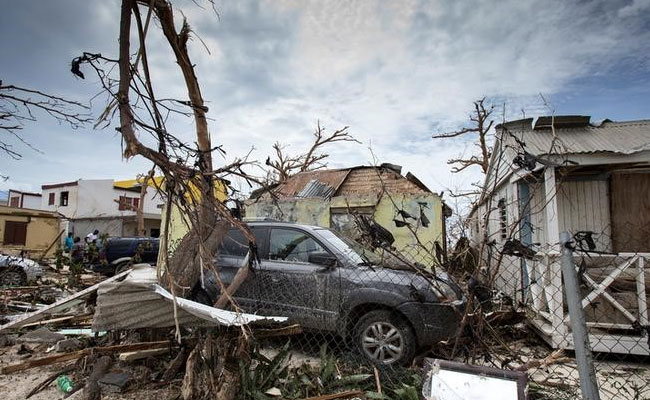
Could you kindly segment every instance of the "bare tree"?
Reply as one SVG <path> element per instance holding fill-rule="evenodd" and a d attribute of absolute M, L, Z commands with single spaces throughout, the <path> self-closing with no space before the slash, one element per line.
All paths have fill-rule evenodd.
<path fill-rule="evenodd" d="M 323 161 L 329 156 L 329 154 L 321 152 L 322 148 L 329 144 L 337 142 L 352 142 L 361 143 L 347 132 L 348 126 L 347 126 L 328 135 L 318 121 L 317 127 L 314 133 L 314 140 L 311 146 L 306 152 L 296 155 L 288 155 L 284 153 L 285 146 L 278 142 L 273 145 L 275 152 L 275 158 L 268 157 L 265 164 L 270 167 L 271 176 L 269 180 L 274 183 L 286 181 L 289 177 L 299 172 L 303 172 L 318 169 L 324 168 L 328 165 Z"/>
<path fill-rule="evenodd" d="M 87 113 L 89 107 L 81 103 L 36 90 L 13 85 L 6 85 L 0 79 L 0 130 L 14 139 L 32 149 L 38 151 L 35 147 L 24 139 L 20 133 L 26 122 L 36 122 L 38 113 L 44 113 L 61 123 L 67 124 L 74 129 L 92 120 Z M 9 139 L 2 137 L 0 141 L 0 149 L 14 159 L 22 159 L 20 151 L 15 150 Z"/>
<path fill-rule="evenodd" d="M 490 158 L 492 149 L 487 145 L 487 136 L 494 122 L 490 118 L 495 106 L 489 106 L 486 108 L 484 104 L 485 98 L 483 98 L 474 102 L 474 109 L 469 116 L 472 126 L 467 128 L 463 128 L 457 131 L 450 132 L 434 135 L 433 138 L 453 138 L 468 134 L 478 134 L 478 143 L 476 144 L 480 150 L 480 155 L 472 155 L 469 159 L 457 158 L 448 160 L 447 164 L 454 165 L 452 172 L 457 173 L 462 171 L 468 167 L 474 165 L 480 166 L 483 173 L 487 173 Z"/>
<path fill-rule="evenodd" d="M 249 268 L 241 268 L 227 288 L 223 284 L 212 261 L 222 239 L 230 226 L 235 226 L 242 230 L 251 244 L 251 254 L 255 253 L 254 237 L 246 225 L 232 216 L 226 205 L 215 196 L 216 181 L 223 187 L 227 176 L 236 176 L 253 183 L 262 183 L 262 179 L 249 175 L 243 168 L 254 163 L 243 157 L 220 167 L 214 168 L 213 153 L 226 154 L 219 146 L 213 146 L 208 127 L 207 109 L 187 46 L 192 31 L 185 17 L 179 30 L 176 26 L 172 4 L 167 0 L 121 0 L 119 59 L 106 58 L 100 54 L 86 52 L 72 61 L 72 72 L 83 79 L 82 66 L 89 66 L 99 79 L 111 102 L 100 117 L 99 124 L 108 125 L 115 114 L 119 115 L 119 131 L 124 142 L 124 158 L 143 156 L 154 163 L 154 170 L 160 171 L 164 178 L 164 188 L 158 188 L 167 198 L 165 234 L 161 243 L 164 267 L 159 272 L 161 283 L 170 289 L 173 296 L 187 294 L 199 281 L 205 267 L 210 269 L 220 288 L 221 297 L 216 302 L 216 307 L 225 307 L 229 303 L 236 310 L 240 309 L 231 297 L 249 273 Z M 182 392 L 184 398 L 233 398 L 237 393 L 239 374 L 226 368 L 214 369 L 214 365 L 238 364 L 234 358 L 247 352 L 247 334 L 243 327 L 232 351 L 213 353 L 214 335 L 221 333 L 226 343 L 235 333 L 215 330 L 196 338 L 198 343 L 189 354 Z M 187 95 L 187 99 L 170 99 L 157 97 L 149 72 L 146 38 L 153 15 L 158 20 L 158 24 L 181 72 Z M 170 116 L 190 117 L 194 122 L 194 144 L 189 144 L 168 129 L 166 122 Z M 178 207 L 190 230 L 174 247 L 174 252 L 170 256 L 170 215 L 172 207 Z M 132 60 L 131 38 L 133 20 L 139 44 L 137 56 Z M 146 134 L 156 145 L 150 147 L 142 139 Z M 180 329 L 177 322 L 177 336 L 180 341 Z M 118 76 L 111 75 L 117 65 Z M 141 14 L 141 9 L 146 11 L 145 19 Z M 257 258 L 250 256 L 250 264 Z"/>

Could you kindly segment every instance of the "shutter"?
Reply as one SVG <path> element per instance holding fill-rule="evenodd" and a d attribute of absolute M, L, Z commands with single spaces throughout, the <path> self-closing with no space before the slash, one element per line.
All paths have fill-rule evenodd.
<path fill-rule="evenodd" d="M 49 205 L 54 205 L 55 201 L 55 193 L 49 193 L 48 204 Z"/>
<path fill-rule="evenodd" d="M 14 235 L 14 228 L 13 221 L 5 221 L 4 234 L 3 242 L 6 246 L 8 244 L 12 244 Z"/>
<path fill-rule="evenodd" d="M 24 245 L 26 244 L 26 240 L 27 222 L 17 222 L 15 223 L 16 225 L 14 231 L 14 244 L 19 245 Z"/>
<path fill-rule="evenodd" d="M 126 201 L 126 196 L 120 196 L 119 199 L 119 203 L 118 210 L 122 211 L 126 210 L 126 205 L 125 207 Z"/>
<path fill-rule="evenodd" d="M 11 221 L 6 221 L 5 223 L 4 238 L 3 243 L 6 245 L 26 245 L 26 238 L 27 222 Z"/>

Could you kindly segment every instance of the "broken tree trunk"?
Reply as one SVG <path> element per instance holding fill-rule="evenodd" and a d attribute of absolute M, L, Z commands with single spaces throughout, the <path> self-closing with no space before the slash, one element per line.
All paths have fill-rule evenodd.
<path fill-rule="evenodd" d="M 181 394 L 184 400 L 199 398 L 214 398 L 222 400 L 232 400 L 237 397 L 240 387 L 240 376 L 239 372 L 240 362 L 246 369 L 250 363 L 248 340 L 241 330 L 222 329 L 219 333 L 212 331 L 198 341 L 196 346 L 189 355 L 186 366 L 186 371 L 182 386 Z"/>

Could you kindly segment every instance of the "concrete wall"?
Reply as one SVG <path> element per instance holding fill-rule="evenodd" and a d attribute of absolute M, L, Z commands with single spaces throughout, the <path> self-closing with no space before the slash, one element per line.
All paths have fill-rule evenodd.
<path fill-rule="evenodd" d="M 408 255 L 414 260 L 429 266 L 433 261 L 432 256 L 436 240 L 442 246 L 444 238 L 442 219 L 442 200 L 435 194 L 431 193 L 417 194 L 393 194 L 379 198 L 375 195 L 350 197 L 339 196 L 328 200 L 317 198 L 283 199 L 276 202 L 265 200 L 246 202 L 246 217 L 259 219 L 266 218 L 290 222 L 327 227 L 332 227 L 331 214 L 331 209 L 356 208 L 371 208 L 374 219 L 393 234 L 395 241 L 394 246 Z M 419 217 L 420 213 L 419 201 L 427 204 L 424 213 L 431 223 L 427 228 L 410 220 L 418 238 L 406 227 L 397 228 L 393 220 L 397 217 L 397 209 L 403 210 L 415 217 Z M 417 239 L 425 246 L 427 250 L 423 250 Z"/>
<path fill-rule="evenodd" d="M 139 198 L 139 192 L 117 189 L 113 187 L 113 180 L 109 179 L 101 180 L 79 180 L 76 185 L 67 186 L 43 190 L 41 203 L 44 210 L 57 211 L 69 218 L 76 219 L 92 218 L 134 216 L 137 212 L 129 210 L 119 210 L 119 204 L 114 200 L 119 200 L 120 196 Z M 154 188 L 149 188 L 144 201 L 144 213 L 160 215 L 163 201 Z M 60 196 L 63 191 L 69 191 L 68 206 L 60 206 Z M 48 205 L 49 193 L 55 193 L 55 205 Z"/>
<path fill-rule="evenodd" d="M 25 250 L 29 256 L 36 257 L 41 255 L 57 237 L 60 231 L 59 223 L 59 219 L 56 215 L 23 209 L 0 206 L 0 250 L 6 253 L 18 255 L 20 251 Z M 10 221 L 27 222 L 26 241 L 25 246 L 15 245 L 3 245 L 5 221 Z M 57 242 L 48 252 L 46 256 L 52 256 L 59 246 Z"/>
<path fill-rule="evenodd" d="M 68 218 L 75 218 L 77 214 L 77 202 L 79 186 L 77 185 L 69 185 L 65 186 L 49 189 L 42 189 L 41 205 L 40 209 L 54 212 L 58 212 Z M 60 206 L 61 193 L 66 191 L 68 192 L 68 202 L 67 206 Z M 55 193 L 54 205 L 48 205 L 50 193 Z"/>

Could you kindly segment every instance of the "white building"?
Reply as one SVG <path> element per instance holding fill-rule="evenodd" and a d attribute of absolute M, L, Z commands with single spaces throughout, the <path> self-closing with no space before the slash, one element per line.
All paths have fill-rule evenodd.
<path fill-rule="evenodd" d="M 114 181 L 110 179 L 94 180 L 81 179 L 70 182 L 42 185 L 41 209 L 49 211 L 57 211 L 69 219 L 67 232 L 73 232 L 75 236 L 83 237 L 96 229 L 111 236 L 132 236 L 137 235 L 137 224 L 135 208 L 139 207 L 140 195 L 140 184 L 134 180 L 128 181 Z M 145 221 L 145 234 L 149 236 L 158 236 L 160 232 L 160 223 L 163 200 L 154 188 L 150 187 L 147 191 L 144 201 L 143 210 Z"/>
<path fill-rule="evenodd" d="M 605 121 L 597 125 L 591 125 L 589 116 L 558 116 L 514 121 L 496 126 L 496 140 L 485 182 L 484 193 L 470 215 L 472 245 L 479 249 L 486 275 L 492 277 L 494 285 L 517 301 L 527 305 L 533 317 L 531 321 L 552 346 L 571 349 L 572 341 L 562 295 L 562 278 L 559 260 L 559 233 L 567 230 L 573 237 L 576 245 L 575 262 L 581 269 L 583 302 L 594 350 L 623 353 L 650 354 L 647 338 L 643 338 L 636 327 L 649 324 L 646 290 L 649 280 L 644 281 L 645 266 L 650 264 L 650 120 L 621 122 Z"/>
<path fill-rule="evenodd" d="M 18 208 L 37 209 L 41 209 L 42 202 L 40 193 L 34 193 L 26 192 L 10 189 L 8 192 L 8 198 L 7 205 L 10 207 Z"/>

